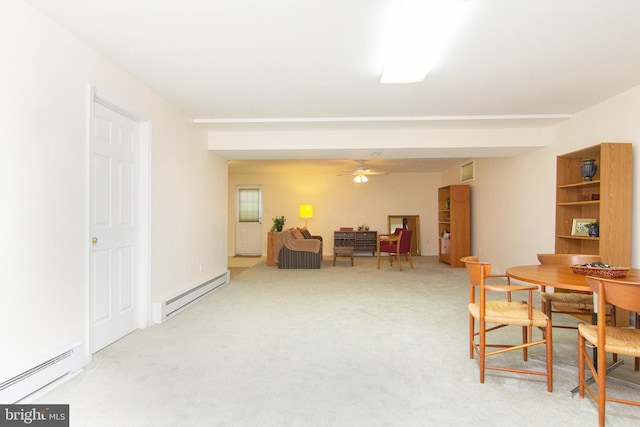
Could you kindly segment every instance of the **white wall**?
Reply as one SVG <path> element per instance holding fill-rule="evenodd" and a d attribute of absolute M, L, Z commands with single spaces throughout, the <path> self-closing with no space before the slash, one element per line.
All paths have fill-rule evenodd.
<path fill-rule="evenodd" d="M 637 149 L 640 144 L 640 86 L 583 111 L 572 120 L 557 127 L 554 141 L 559 154 L 590 146 L 602 142 L 633 142 L 633 177 L 629 178 L 633 180 L 633 207 L 632 218 L 637 220 L 640 209 L 640 154 Z M 640 267 L 640 226 L 635 222 L 632 231 L 632 267 L 636 268 Z"/>
<path fill-rule="evenodd" d="M 554 252 L 556 156 L 603 142 L 633 142 L 634 163 L 633 185 L 635 189 L 633 200 L 633 219 L 638 217 L 639 200 L 638 196 L 640 163 L 637 147 L 640 140 L 640 86 L 585 110 L 551 129 L 552 134 L 550 147 L 541 149 L 514 159 L 476 159 L 476 179 L 472 183 L 472 252 L 493 263 L 496 271 L 503 271 L 511 265 L 536 263 L 535 254 L 539 252 Z M 632 267 L 640 267 L 640 226 L 632 229 Z M 457 169 L 444 174 L 446 180 L 455 179 Z"/>
<path fill-rule="evenodd" d="M 0 94 L 0 201 L 0 283 L 2 306 L 0 313 L 0 382 L 74 342 L 86 344 L 88 255 L 88 88 L 91 84 L 151 119 L 151 301 L 161 300 L 226 269 L 227 227 L 233 237 L 233 222 L 227 222 L 228 205 L 235 183 L 254 183 L 261 178 L 265 187 L 265 233 L 273 216 L 286 215 L 288 226 L 303 224 L 297 217 L 299 203 L 314 203 L 315 214 L 308 227 L 329 239 L 336 227 L 368 224 L 372 229 L 385 230 L 387 214 L 420 214 L 422 222 L 422 243 L 425 254 L 435 253 L 434 229 L 428 229 L 437 186 L 458 182 L 458 168 L 440 176 L 425 174 L 389 176 L 356 188 L 351 182 L 339 184 L 334 177 L 227 177 L 226 161 L 206 151 L 207 136 L 170 103 L 72 37 L 21 0 L 5 0 L 0 3 Z M 535 261 L 535 252 L 553 250 L 553 218 L 555 191 L 555 155 L 604 141 L 639 141 L 640 134 L 640 89 L 635 89 L 583 112 L 554 128 L 552 140 L 545 131 L 436 131 L 418 134 L 393 132 L 393 137 L 403 137 L 410 147 L 451 142 L 465 144 L 479 137 L 485 145 L 502 146 L 510 138 L 517 138 L 523 146 L 552 145 L 514 159 L 477 159 L 472 192 L 473 249 L 500 267 Z M 365 147 L 372 133 L 342 132 L 332 144 Z M 633 230 L 633 267 L 639 266 L 639 231 Z M 390 132 L 376 133 L 375 143 L 385 147 L 403 142 L 389 141 Z M 312 137 L 323 149 L 326 145 L 325 133 Z M 249 136 L 258 144 L 264 143 L 259 132 Z M 634 196 L 634 219 L 638 210 L 638 197 Z M 634 164 L 638 169 L 638 153 L 634 148 Z M 638 189 L 638 172 L 632 177 Z"/>
<path fill-rule="evenodd" d="M 7 379 L 71 344 L 80 343 L 87 347 L 88 309 L 87 305 L 89 232 L 88 217 L 88 167 L 89 85 L 96 85 L 100 93 L 107 94 L 149 119 L 151 123 L 151 294 L 154 302 L 226 270 L 227 163 L 207 150 L 207 132 L 193 125 L 189 118 L 157 94 L 104 59 L 21 0 L 4 0 L 0 5 L 0 51 L 2 55 L 0 70 L 0 201 L 0 283 L 2 307 L 0 311 L 0 381 Z M 203 263 L 204 271 L 199 272 L 199 263 Z"/>
<path fill-rule="evenodd" d="M 211 131 L 209 135 L 209 149 L 222 151 L 229 150 L 237 154 L 242 151 L 250 152 L 263 150 L 298 150 L 330 149 L 349 150 L 366 149 L 367 155 L 372 150 L 384 150 L 386 156 L 393 156 L 397 148 L 414 149 L 416 153 L 421 153 L 420 149 L 428 148 L 433 155 L 445 155 L 454 149 L 462 158 L 468 150 L 476 147 L 491 148 L 493 152 L 504 151 L 513 147 L 524 148 L 546 146 L 547 129 L 537 128 L 515 128 L 437 129 L 421 128 L 419 124 L 394 123 L 383 129 L 382 124 L 365 124 L 359 129 L 355 123 L 349 130 L 342 129 L 337 124 L 338 129 L 314 128 L 303 130 L 271 130 L 266 131 L 254 130 Z M 276 151 L 272 158 L 279 158 Z M 367 127 L 375 126 L 374 130 Z"/>
<path fill-rule="evenodd" d="M 152 301 L 162 301 L 227 270 L 226 242 L 227 238 L 227 209 L 226 200 L 228 172 L 227 161 L 208 151 L 206 144 L 206 132 L 193 126 L 189 118 L 176 111 L 168 111 L 158 113 L 157 119 L 153 119 L 154 133 L 152 184 L 152 264 L 151 269 Z M 200 263 L 204 269 L 200 273 Z"/>

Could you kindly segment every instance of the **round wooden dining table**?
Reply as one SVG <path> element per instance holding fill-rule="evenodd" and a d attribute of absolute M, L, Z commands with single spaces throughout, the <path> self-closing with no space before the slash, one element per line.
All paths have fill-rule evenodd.
<path fill-rule="evenodd" d="M 544 287 L 551 287 L 575 291 L 592 292 L 586 282 L 586 275 L 578 274 L 574 273 L 568 265 L 553 265 L 549 264 L 543 265 L 527 265 L 511 267 L 506 270 L 506 274 L 513 279 L 529 283 L 540 285 L 544 291 Z M 640 269 L 629 269 L 625 278 L 616 278 L 616 280 L 635 282 L 640 282 Z M 617 316 L 619 326 L 628 326 L 628 312 L 620 310 Z M 592 323 L 597 324 L 597 315 L 595 308 L 592 317 Z M 596 347 L 593 348 L 593 363 L 597 363 Z M 610 367 L 608 371 L 616 368 L 623 361 L 619 361 Z M 578 392 L 578 386 L 571 390 L 572 397 Z M 594 308 L 598 306 L 594 299 Z M 620 317 L 624 318 L 626 313 L 626 319 L 621 321 Z M 589 382 L 594 381 L 590 378 Z"/>
<path fill-rule="evenodd" d="M 529 283 L 540 285 L 542 293 L 549 287 L 574 291 L 580 291 L 592 293 L 586 281 L 586 275 L 574 273 L 568 265 L 553 265 L 549 264 L 543 265 L 537 265 L 527 265 L 511 267 L 506 270 L 506 274 L 513 279 Z M 616 278 L 615 280 L 634 282 L 640 282 L 640 269 L 629 269 L 625 278 Z M 627 326 L 629 314 L 626 310 L 618 310 L 616 318 L 619 326 Z M 594 298 L 594 310 L 592 316 L 592 324 L 596 323 L 596 301 Z"/>
<path fill-rule="evenodd" d="M 568 265 L 524 265 L 507 268 L 506 274 L 513 279 L 539 285 L 545 287 L 551 287 L 569 290 L 591 292 L 587 284 L 585 275 L 574 273 Z M 617 280 L 635 282 L 640 282 L 640 269 L 628 269 L 626 277 L 615 279 Z"/>

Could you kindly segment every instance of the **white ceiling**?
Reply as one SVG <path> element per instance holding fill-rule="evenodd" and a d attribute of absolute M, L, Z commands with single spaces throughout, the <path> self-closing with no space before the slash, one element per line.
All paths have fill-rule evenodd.
<path fill-rule="evenodd" d="M 252 126 L 265 127 L 310 126 L 296 121 L 311 121 L 311 126 L 347 126 L 353 119 L 375 128 L 377 119 L 399 118 L 432 127 L 508 122 L 510 126 L 546 126 L 640 84 L 640 0 L 473 0 L 469 22 L 450 51 L 429 73 L 423 83 L 400 85 L 379 84 L 385 45 L 401 0 L 30 0 L 31 4 L 119 66 L 176 104 L 193 119 L 205 119 L 212 128 Z"/>

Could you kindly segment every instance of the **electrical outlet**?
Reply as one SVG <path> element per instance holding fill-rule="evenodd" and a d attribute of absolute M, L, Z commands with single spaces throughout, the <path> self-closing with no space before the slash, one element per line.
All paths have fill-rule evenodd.
<path fill-rule="evenodd" d="M 202 272 L 203 272 L 203 263 L 200 263 L 199 266 L 199 271 Z"/>

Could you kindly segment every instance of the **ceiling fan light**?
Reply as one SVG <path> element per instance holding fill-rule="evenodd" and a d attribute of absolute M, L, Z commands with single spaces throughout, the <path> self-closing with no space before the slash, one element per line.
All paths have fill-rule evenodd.
<path fill-rule="evenodd" d="M 360 174 L 356 176 L 355 175 L 354 182 L 359 183 L 364 183 L 368 181 L 368 179 L 365 175 L 361 174 Z"/>

